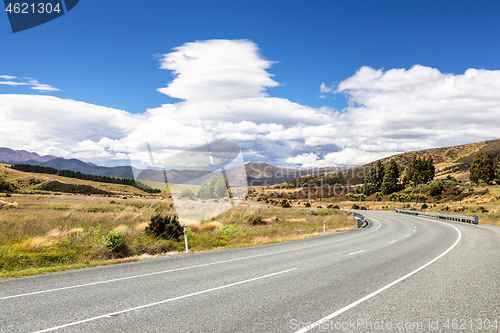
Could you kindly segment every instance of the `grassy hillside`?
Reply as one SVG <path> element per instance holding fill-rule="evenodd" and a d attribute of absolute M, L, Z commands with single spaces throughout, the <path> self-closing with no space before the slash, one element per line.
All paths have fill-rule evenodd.
<path fill-rule="evenodd" d="M 481 152 L 485 152 L 491 155 L 495 161 L 500 154 L 500 139 L 496 139 L 494 140 L 484 141 L 480 142 L 455 146 L 429 149 L 405 153 L 382 159 L 383 164 L 388 162 L 391 158 L 394 158 L 398 164 L 405 164 L 411 157 L 414 154 L 421 156 L 432 156 L 436 167 L 436 178 L 444 178 L 449 175 L 454 177 L 463 181 L 469 180 L 469 169 L 471 164 L 477 153 Z"/>
<path fill-rule="evenodd" d="M 404 165 L 411 159 L 413 155 L 417 155 L 421 157 L 432 156 L 435 164 L 437 179 L 445 179 L 448 175 L 464 182 L 469 180 L 469 169 L 471 164 L 477 153 L 482 152 L 486 152 L 491 155 L 495 162 L 500 154 L 500 139 L 448 147 L 435 148 L 417 151 L 408 152 L 381 159 L 382 164 L 386 164 L 393 158 L 400 167 Z M 329 173 L 321 175 L 304 176 L 287 183 L 291 186 L 313 184 L 319 185 L 323 180 L 323 184 L 344 183 L 348 183 L 352 185 L 361 184 L 369 166 L 371 163 L 365 165 L 352 168 L 346 171 Z"/>
<path fill-rule="evenodd" d="M 116 184 L 101 183 L 97 182 L 82 180 L 54 175 L 31 173 L 11 169 L 7 164 L 0 164 L 0 176 L 6 180 L 14 184 L 22 191 L 35 191 L 44 184 L 55 181 L 67 184 L 78 185 L 88 185 L 104 191 L 127 194 L 146 194 L 141 190 L 131 186 Z"/>

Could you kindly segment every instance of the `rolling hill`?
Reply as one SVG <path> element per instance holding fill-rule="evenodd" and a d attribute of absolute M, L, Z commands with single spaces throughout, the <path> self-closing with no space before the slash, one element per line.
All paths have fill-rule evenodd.
<path fill-rule="evenodd" d="M 402 172 L 405 164 L 415 155 L 422 157 L 427 156 L 432 156 L 436 169 L 435 178 L 440 179 L 452 176 L 459 180 L 468 181 L 470 173 L 469 168 L 477 153 L 481 152 L 485 152 L 491 155 L 496 163 L 500 153 L 500 139 L 484 141 L 455 146 L 426 149 L 424 150 L 407 152 L 381 159 L 382 164 L 387 164 L 392 158 L 396 161 Z M 338 173 L 328 173 L 326 174 L 300 177 L 292 182 L 295 184 L 303 185 L 308 184 L 320 184 L 322 180 L 326 184 L 331 183 L 330 179 L 339 180 Z M 362 184 L 365 172 L 371 163 L 365 165 L 356 167 L 343 172 L 344 177 L 344 181 L 348 181 L 351 185 Z"/>

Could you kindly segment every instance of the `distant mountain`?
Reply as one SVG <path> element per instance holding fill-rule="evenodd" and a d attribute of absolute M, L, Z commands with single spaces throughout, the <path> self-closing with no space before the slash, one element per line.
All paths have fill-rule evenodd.
<path fill-rule="evenodd" d="M 56 156 L 47 155 L 45 156 L 41 156 L 36 153 L 23 150 L 15 150 L 7 148 L 0 148 L 0 162 L 9 163 L 25 163 L 29 161 L 33 161 L 43 163 L 51 160 L 57 158 Z"/>
<path fill-rule="evenodd" d="M 130 166 L 105 167 L 96 165 L 91 163 L 87 163 L 77 159 L 68 159 L 52 156 L 39 156 L 38 154 L 12 150 L 7 148 L 0 148 L 0 153 L 2 150 L 9 151 L 9 154 L 5 154 L 6 158 L 0 157 L 0 162 L 13 163 L 19 163 L 51 167 L 60 170 L 72 170 L 87 174 L 113 177 L 134 179 L 134 175 L 140 174 L 139 179 L 164 182 L 164 175 L 162 170 L 142 170 L 134 169 Z M 241 166 L 237 166 L 225 170 L 227 177 L 233 180 L 233 184 L 237 183 L 237 186 L 242 186 L 247 184 L 252 186 L 267 185 L 273 185 L 283 183 L 301 176 L 331 172 L 346 169 L 339 167 L 332 167 L 302 170 L 278 167 L 269 164 L 257 162 L 251 162 Z M 211 171 L 197 170 L 182 170 L 173 169 L 165 171 L 169 183 L 186 183 L 200 185 L 212 176 Z M 21 155 L 26 157 L 23 159 L 11 159 L 12 156 Z"/>
<path fill-rule="evenodd" d="M 301 170 L 297 169 L 278 167 L 268 164 L 260 162 L 249 162 L 242 166 L 236 166 L 225 170 L 228 179 L 232 180 L 232 185 L 239 186 L 247 185 L 251 186 L 274 185 L 283 183 L 305 175 L 320 174 L 347 169 L 344 167 L 330 167 L 311 169 L 305 169 Z M 212 175 L 208 174 L 194 180 L 188 183 L 195 184 L 201 184 L 204 180 L 209 179 Z"/>

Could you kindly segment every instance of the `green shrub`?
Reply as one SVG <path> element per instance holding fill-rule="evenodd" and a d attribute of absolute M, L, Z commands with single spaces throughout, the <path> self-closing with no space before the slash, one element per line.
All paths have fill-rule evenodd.
<path fill-rule="evenodd" d="M 305 207 L 311 207 L 311 205 L 308 201 L 305 205 Z"/>
<path fill-rule="evenodd" d="M 196 198 L 196 196 L 194 192 L 189 189 L 186 189 L 182 191 L 179 196 L 181 198 L 187 198 L 191 199 Z"/>
<path fill-rule="evenodd" d="M 423 206 L 420 208 L 424 209 L 427 209 L 429 206 L 425 203 L 421 205 Z"/>
<path fill-rule="evenodd" d="M 440 196 L 442 193 L 443 187 L 441 182 L 434 182 L 431 187 L 430 190 L 430 195 L 433 197 Z"/>
<path fill-rule="evenodd" d="M 354 209 L 360 209 L 360 208 L 357 204 L 353 204 L 351 208 Z"/>
<path fill-rule="evenodd" d="M 175 241 L 179 241 L 183 234 L 183 230 L 178 220 L 177 216 L 163 216 L 158 214 L 150 218 L 152 219 L 148 225 L 145 230 L 146 234 L 154 236 L 156 238 L 165 239 L 169 239 Z"/>
<path fill-rule="evenodd" d="M 111 231 L 105 236 L 103 236 L 103 244 L 110 250 L 115 252 L 122 248 L 125 244 L 125 232 L 123 231 Z"/>

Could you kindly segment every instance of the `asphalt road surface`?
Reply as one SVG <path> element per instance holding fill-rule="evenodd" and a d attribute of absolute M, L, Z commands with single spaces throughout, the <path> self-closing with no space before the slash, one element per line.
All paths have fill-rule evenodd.
<path fill-rule="evenodd" d="M 443 221 L 387 212 L 365 212 L 371 223 L 368 227 L 298 241 L 233 250 L 216 251 L 149 260 L 112 266 L 108 266 L 0 281 L 0 332 L 307 332 L 500 332 L 500 227 Z"/>

